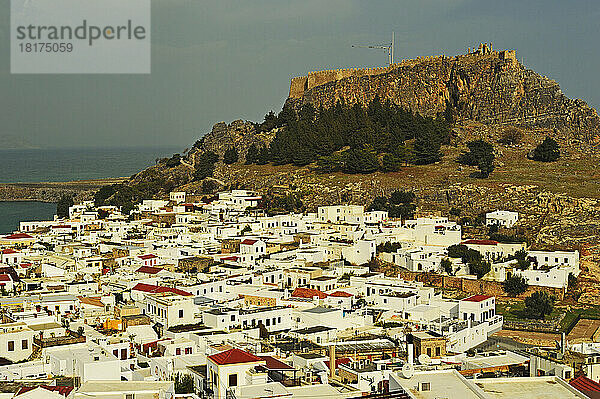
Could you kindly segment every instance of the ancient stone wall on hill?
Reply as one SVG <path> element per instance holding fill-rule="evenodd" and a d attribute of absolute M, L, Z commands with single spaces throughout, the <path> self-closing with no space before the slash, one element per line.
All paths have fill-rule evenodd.
<path fill-rule="evenodd" d="M 504 125 L 508 124 L 530 128 L 545 128 L 570 140 L 597 141 L 600 136 L 600 119 L 596 111 L 581 100 L 568 99 L 562 92 L 557 82 L 526 68 L 518 62 L 514 51 L 493 51 L 489 49 L 452 57 L 441 56 L 427 57 L 404 61 L 383 68 L 365 69 L 349 69 L 312 72 L 306 76 L 292 79 L 288 104 L 297 109 L 307 102 L 317 106 L 331 107 L 340 99 L 348 104 L 367 103 L 377 96 L 424 115 L 434 117 L 451 106 L 458 120 L 472 120 L 488 124 Z"/>

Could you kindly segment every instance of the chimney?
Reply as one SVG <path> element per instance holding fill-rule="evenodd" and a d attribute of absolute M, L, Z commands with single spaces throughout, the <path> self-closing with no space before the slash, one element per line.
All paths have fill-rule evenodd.
<path fill-rule="evenodd" d="M 411 366 L 414 365 L 414 355 L 413 338 L 412 334 L 408 334 L 406 338 L 407 344 L 407 358 L 408 362 Z"/>
<path fill-rule="evenodd" d="M 334 378 L 335 376 L 336 361 L 335 343 L 329 346 L 329 366 L 330 371 L 329 374 L 330 378 Z"/>

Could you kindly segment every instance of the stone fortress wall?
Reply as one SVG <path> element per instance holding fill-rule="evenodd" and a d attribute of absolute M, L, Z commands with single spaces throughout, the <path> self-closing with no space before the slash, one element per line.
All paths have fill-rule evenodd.
<path fill-rule="evenodd" d="M 479 48 L 471 50 L 470 47 L 466 54 L 450 57 L 443 55 L 417 57 L 416 59 L 404 60 L 385 67 L 363 68 L 355 68 L 326 70 L 309 72 L 307 76 L 295 77 L 291 79 L 289 98 L 301 98 L 308 91 L 317 86 L 351 77 L 373 76 L 383 74 L 402 67 L 410 67 L 418 64 L 438 62 L 451 59 L 460 60 L 471 60 L 475 61 L 483 57 L 493 57 L 505 60 L 514 60 L 516 63 L 516 50 L 511 50 L 493 51 L 491 43 L 480 43 Z"/>

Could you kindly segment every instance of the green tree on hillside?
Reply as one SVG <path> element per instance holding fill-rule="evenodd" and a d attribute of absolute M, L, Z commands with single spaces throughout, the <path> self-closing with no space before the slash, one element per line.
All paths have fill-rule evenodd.
<path fill-rule="evenodd" d="M 74 203 L 73 196 L 68 194 L 62 194 L 57 204 L 57 216 L 60 218 L 67 218 L 69 215 L 69 208 L 74 205 Z"/>
<path fill-rule="evenodd" d="M 524 311 L 529 317 L 537 319 L 543 319 L 552 312 L 554 303 L 554 297 L 550 296 L 547 292 L 543 291 L 536 291 L 525 299 L 525 307 Z"/>
<path fill-rule="evenodd" d="M 413 192 L 409 191 L 396 190 L 388 197 L 376 197 L 367 209 L 369 211 L 379 210 L 380 211 L 387 211 L 389 216 L 393 218 L 401 218 L 404 220 L 413 218 L 416 210 L 416 197 Z"/>
<path fill-rule="evenodd" d="M 487 261 L 479 260 L 473 260 L 469 262 L 468 263 L 469 269 L 471 274 L 473 274 L 477 275 L 478 280 L 479 279 L 481 278 L 491 271 L 491 263 Z"/>
<path fill-rule="evenodd" d="M 560 149 L 558 143 L 553 139 L 547 136 L 544 141 L 540 144 L 533 150 L 532 159 L 537 161 L 546 162 L 552 162 L 557 160 L 560 156 Z"/>
<path fill-rule="evenodd" d="M 503 288 L 506 293 L 510 296 L 514 297 L 522 294 L 528 289 L 528 285 L 525 279 L 521 276 L 514 275 L 505 279 L 503 283 Z"/>
<path fill-rule="evenodd" d="M 440 265 L 443 271 L 447 273 L 448 275 L 452 275 L 453 274 L 453 270 L 452 263 L 448 258 L 444 258 L 443 260 L 442 258 Z"/>
<path fill-rule="evenodd" d="M 232 164 L 238 161 L 238 153 L 235 147 L 230 147 L 225 151 L 224 156 L 223 162 L 226 164 Z"/>
<path fill-rule="evenodd" d="M 373 152 L 361 149 L 351 149 L 346 151 L 342 154 L 344 161 L 343 171 L 347 173 L 355 174 L 359 173 L 364 174 L 372 173 L 378 170 L 379 164 L 377 157 Z"/>
<path fill-rule="evenodd" d="M 208 177 L 212 177 L 215 169 L 215 164 L 219 159 L 218 155 L 211 151 L 206 151 L 196 158 L 195 169 L 193 176 L 195 180 L 199 181 L 204 179 Z"/>
<path fill-rule="evenodd" d="M 492 144 L 489 143 L 482 140 L 477 140 L 466 143 L 469 150 L 468 152 L 463 152 L 459 157 L 457 161 L 462 164 L 473 166 L 477 166 L 480 170 L 481 176 L 486 179 L 490 175 L 494 168 L 493 164 L 495 156 Z"/>
<path fill-rule="evenodd" d="M 259 151 L 256 145 L 253 142 L 248 148 L 246 156 L 246 164 L 253 164 L 257 162 L 258 158 Z"/>

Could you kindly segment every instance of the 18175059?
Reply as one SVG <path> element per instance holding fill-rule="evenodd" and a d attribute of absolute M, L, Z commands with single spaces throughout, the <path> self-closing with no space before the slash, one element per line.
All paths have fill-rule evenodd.
<path fill-rule="evenodd" d="M 69 53 L 73 51 L 73 43 L 42 42 L 27 42 L 25 43 L 19 43 L 19 48 L 22 53 Z"/>

